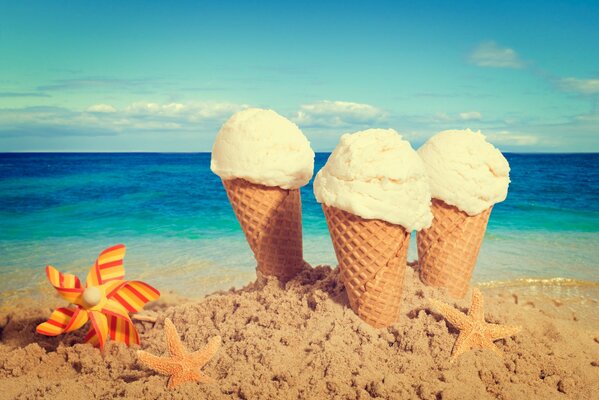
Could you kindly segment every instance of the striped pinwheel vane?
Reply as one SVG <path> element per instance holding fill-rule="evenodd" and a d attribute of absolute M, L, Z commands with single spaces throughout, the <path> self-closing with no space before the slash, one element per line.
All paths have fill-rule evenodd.
<path fill-rule="evenodd" d="M 103 250 L 88 274 L 84 288 L 77 277 L 71 274 L 63 274 L 49 264 L 46 268 L 47 278 L 62 298 L 71 303 L 68 307 L 57 308 L 47 321 L 37 326 L 36 331 L 41 334 L 49 336 L 56 336 L 64 332 L 72 332 L 82 327 L 87 321 L 91 321 L 90 329 L 84 340 L 103 349 L 108 337 L 114 341 L 128 344 L 140 344 L 139 336 L 128 314 L 140 311 L 147 302 L 157 300 L 160 295 L 159 291 L 144 282 L 124 280 L 125 271 L 123 264 L 126 249 L 124 245 L 120 244 Z"/>

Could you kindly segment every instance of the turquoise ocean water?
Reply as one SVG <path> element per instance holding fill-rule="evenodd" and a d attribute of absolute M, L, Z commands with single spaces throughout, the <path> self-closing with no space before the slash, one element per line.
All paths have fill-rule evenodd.
<path fill-rule="evenodd" d="M 230 206 L 220 180 L 209 169 L 210 153 L 182 154 L 134 153 L 120 154 L 0 154 L 0 302 L 34 294 L 46 285 L 43 267 L 50 263 L 62 271 L 78 273 L 83 279 L 101 249 L 122 242 L 128 247 L 125 263 L 128 279 L 144 279 L 162 290 L 172 290 L 188 296 L 200 296 L 213 291 L 246 284 L 255 277 L 255 262 Z M 510 281 L 525 278 L 561 278 L 599 282 L 599 154 L 506 154 L 512 168 L 509 194 L 506 201 L 494 207 L 474 278 L 477 282 Z M 337 264 L 324 217 L 309 185 L 302 189 L 305 259 L 312 264 Z M 320 153 L 316 156 L 316 172 L 326 161 L 328 154 Z M 417 258 L 413 242 L 408 259 Z"/>

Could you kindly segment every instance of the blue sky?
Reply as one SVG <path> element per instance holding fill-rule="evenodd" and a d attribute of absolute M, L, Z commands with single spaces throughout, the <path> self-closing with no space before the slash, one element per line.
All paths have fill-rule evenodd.
<path fill-rule="evenodd" d="M 0 151 L 209 151 L 218 127 L 235 111 L 248 106 L 269 107 L 297 122 L 317 151 L 332 150 L 341 134 L 371 127 L 394 127 L 417 147 L 437 131 L 453 128 L 481 129 L 493 143 L 506 151 L 599 151 L 599 2 L 480 2 L 365 2 L 351 5 L 346 2 L 206 2 L 37 2 L 0 0 Z"/>

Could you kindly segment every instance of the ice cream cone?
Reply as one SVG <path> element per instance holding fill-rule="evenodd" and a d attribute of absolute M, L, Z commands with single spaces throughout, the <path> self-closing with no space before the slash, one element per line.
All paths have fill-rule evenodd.
<path fill-rule="evenodd" d="M 244 233 L 257 261 L 257 271 L 262 274 L 275 276 L 284 281 L 289 280 L 302 270 L 304 265 L 302 246 L 302 225 L 300 189 L 285 189 L 255 184 L 243 179 L 222 180 L 228 197 Z"/>
<path fill-rule="evenodd" d="M 340 209 L 322 204 L 339 264 L 341 279 L 346 289 L 351 307 L 358 316 L 372 326 L 377 328 L 389 326 L 397 321 L 399 316 L 400 304 L 410 233 L 400 225 L 396 225 L 379 219 L 365 219 Z"/>
<path fill-rule="evenodd" d="M 432 226 L 417 233 L 417 244 L 419 260 L 420 278 L 427 285 L 446 288 L 451 295 L 457 298 L 463 298 L 467 291 L 471 277 L 485 233 L 492 206 L 476 216 L 471 216 L 455 207 L 437 199 L 432 200 L 432 210 L 434 217 Z"/>

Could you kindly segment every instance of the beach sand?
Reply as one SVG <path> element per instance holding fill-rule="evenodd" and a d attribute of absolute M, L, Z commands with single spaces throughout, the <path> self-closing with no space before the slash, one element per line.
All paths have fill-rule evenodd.
<path fill-rule="evenodd" d="M 400 322 L 390 328 L 377 330 L 363 323 L 350 309 L 336 269 L 322 266 L 306 271 L 283 287 L 271 279 L 236 290 L 212 294 L 201 300 L 183 300 L 168 296 L 146 307 L 144 314 L 157 316 L 157 322 L 135 322 L 142 339 L 141 348 L 158 355 L 166 353 L 163 333 L 164 319 L 169 317 L 174 323 L 189 351 L 201 349 L 214 334 L 222 336 L 223 346 L 202 371 L 217 380 L 213 385 L 188 383 L 171 390 L 166 389 L 167 378 L 143 367 L 136 360 L 136 347 L 108 343 L 104 353 L 80 342 L 86 330 L 51 338 L 35 334 L 35 326 L 50 315 L 51 307 L 27 307 L 19 311 L 3 311 L 0 315 L 0 399 L 62 399 L 95 398 L 168 399 L 203 398 L 279 399 L 312 398 L 366 399 L 373 398 L 434 399 L 597 398 L 599 391 L 599 325 L 597 321 L 597 300 L 592 298 L 560 299 L 522 287 L 482 288 L 487 322 L 522 325 L 523 331 L 514 337 L 495 342 L 505 355 L 502 360 L 486 349 L 468 352 L 452 364 L 448 360 L 458 332 L 430 307 L 427 298 L 435 298 L 466 310 L 469 304 L 470 291 L 462 301 L 451 301 L 442 291 L 423 286 L 412 268 L 407 269 Z M 56 296 L 51 306 L 64 305 Z"/>

